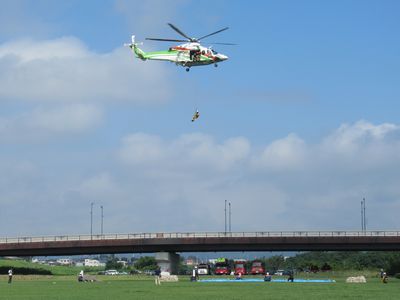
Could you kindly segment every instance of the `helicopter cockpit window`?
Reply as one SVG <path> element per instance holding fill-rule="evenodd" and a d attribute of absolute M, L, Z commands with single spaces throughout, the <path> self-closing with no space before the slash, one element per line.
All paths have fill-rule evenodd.
<path fill-rule="evenodd" d="M 213 50 L 211 50 L 214 55 L 217 54 L 218 54 L 218 52 L 212 49 Z"/>

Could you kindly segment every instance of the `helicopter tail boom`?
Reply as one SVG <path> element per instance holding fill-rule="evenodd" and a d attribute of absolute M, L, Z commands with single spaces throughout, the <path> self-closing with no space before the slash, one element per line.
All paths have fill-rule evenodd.
<path fill-rule="evenodd" d="M 146 59 L 145 57 L 146 53 L 138 47 L 138 43 L 135 42 L 135 37 L 133 34 L 131 38 L 131 43 L 129 44 L 125 44 L 125 46 L 129 46 L 132 50 L 134 52 L 135 56 L 143 60 L 147 60 Z"/>

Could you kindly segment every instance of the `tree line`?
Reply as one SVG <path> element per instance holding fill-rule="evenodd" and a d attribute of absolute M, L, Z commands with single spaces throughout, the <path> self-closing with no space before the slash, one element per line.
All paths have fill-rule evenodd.
<path fill-rule="evenodd" d="M 291 257 L 285 257 L 281 255 L 277 255 L 269 257 L 264 257 L 256 260 L 264 262 L 266 270 L 270 272 L 274 272 L 279 269 L 312 272 L 327 271 L 336 270 L 334 271 L 357 270 L 377 270 L 384 269 L 390 275 L 394 275 L 400 273 L 400 252 L 374 251 L 313 251 L 299 253 Z M 132 269 L 141 270 L 154 270 L 158 267 L 155 258 L 148 256 L 143 256 L 133 262 Z M 179 274 L 188 274 L 193 267 L 185 265 L 183 256 L 181 258 L 179 268 Z M 117 259 L 113 258 L 107 261 L 106 269 L 120 269 L 123 267 L 117 263 Z M 247 261 L 246 265 L 247 269 L 251 268 L 252 261 Z M 229 261 L 233 267 L 233 260 L 229 260 Z"/>
<path fill-rule="evenodd" d="M 337 270 L 375 270 L 384 269 L 390 276 L 400 272 L 400 252 L 374 251 L 314 251 L 312 252 L 308 252 L 300 253 L 292 257 L 285 258 L 280 255 L 262 259 L 265 263 L 267 269 L 271 268 L 272 270 L 283 269 L 295 269 L 301 271 L 309 271 L 311 272 Z"/>

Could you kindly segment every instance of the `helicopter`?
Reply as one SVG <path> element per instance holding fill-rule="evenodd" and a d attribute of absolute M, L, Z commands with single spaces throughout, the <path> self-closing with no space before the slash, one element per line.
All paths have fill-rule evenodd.
<path fill-rule="evenodd" d="M 171 47 L 167 51 L 145 52 L 137 46 L 140 44 L 135 42 L 135 36 L 132 34 L 132 42 L 125 45 L 130 47 L 134 53 L 136 57 L 144 61 L 147 60 L 152 60 L 169 61 L 179 66 L 185 67 L 187 72 L 189 72 L 190 68 L 196 66 L 201 66 L 213 64 L 216 68 L 219 62 L 223 62 L 229 58 L 226 55 L 219 53 L 210 47 L 205 47 L 200 44 L 200 41 L 208 37 L 229 29 L 229 27 L 227 27 L 206 35 L 199 38 L 191 38 L 174 25 L 168 22 L 168 24 L 171 28 L 186 39 L 174 39 L 152 38 L 146 38 L 146 40 L 169 42 L 184 42 L 186 43 Z M 214 43 L 212 44 L 227 45 L 237 45 L 230 43 Z"/>

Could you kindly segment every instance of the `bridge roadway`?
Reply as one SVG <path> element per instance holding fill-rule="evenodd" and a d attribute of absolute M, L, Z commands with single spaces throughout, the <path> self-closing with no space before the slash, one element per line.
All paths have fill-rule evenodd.
<path fill-rule="evenodd" d="M 34 237 L 0 238 L 0 256 L 45 256 L 116 253 L 179 252 L 258 251 L 329 251 L 392 250 L 400 250 L 400 231 L 291 231 L 284 232 L 234 232 L 230 233 L 218 232 L 166 233 L 107 234 L 103 235 L 81 235 Z"/>

